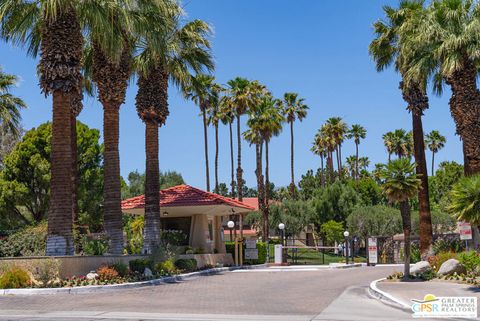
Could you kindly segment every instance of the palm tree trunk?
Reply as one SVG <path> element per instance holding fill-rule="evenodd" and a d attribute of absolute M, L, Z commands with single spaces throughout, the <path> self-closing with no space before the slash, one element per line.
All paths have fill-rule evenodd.
<path fill-rule="evenodd" d="M 72 214 L 73 230 L 74 240 L 79 233 L 78 218 L 79 218 L 78 199 L 78 191 L 79 179 L 78 175 L 77 154 L 77 143 L 76 120 L 75 113 L 71 113 L 71 147 L 72 167 L 71 171 L 72 187 Z M 78 252 L 78 248 L 74 251 Z"/>
<path fill-rule="evenodd" d="M 480 92 L 477 87 L 476 81 L 477 75 L 477 67 L 469 61 L 465 61 L 464 68 L 455 72 L 449 77 L 445 79 L 447 84 L 451 86 L 452 94 L 449 103 L 451 113 L 456 125 L 456 131 L 462 139 L 464 146 L 464 153 L 465 163 L 464 170 L 466 176 L 480 173 L 480 130 L 478 130 L 480 123 Z"/>
<path fill-rule="evenodd" d="M 261 143 L 255 144 L 256 150 L 256 171 L 258 196 L 257 195 L 258 200 L 259 208 L 262 214 L 262 235 L 265 242 L 268 238 L 268 213 L 266 209 L 265 202 L 265 190 L 264 177 L 262 173 L 262 148 Z"/>
<path fill-rule="evenodd" d="M 145 254 L 151 254 L 160 244 L 161 229 L 160 218 L 160 197 L 159 174 L 159 162 L 158 155 L 159 151 L 158 140 L 158 125 L 150 121 L 146 121 L 146 137 L 145 141 L 146 155 L 145 197 L 145 220 L 143 252 Z"/>
<path fill-rule="evenodd" d="M 341 170 L 339 154 L 339 147 L 338 144 L 335 148 L 336 157 L 337 163 L 337 167 L 338 175 L 340 178 L 341 174 Z"/>
<path fill-rule="evenodd" d="M 291 177 L 290 192 L 292 196 L 293 198 L 295 194 L 295 189 L 294 170 L 294 138 L 293 121 L 290 122 L 290 126 L 291 150 Z"/>
<path fill-rule="evenodd" d="M 359 155 L 359 151 L 358 144 L 359 143 L 355 142 L 356 149 L 356 153 L 355 168 L 355 180 L 358 180 L 358 169 Z"/>
<path fill-rule="evenodd" d="M 435 152 L 432 152 L 432 163 L 431 176 L 434 176 L 434 164 Z"/>
<path fill-rule="evenodd" d="M 432 254 L 432 245 L 433 239 L 429 195 L 429 190 L 427 166 L 425 154 L 424 135 L 423 131 L 422 118 L 420 113 L 412 111 L 413 134 L 414 146 L 414 152 L 416 164 L 416 172 L 422 182 L 418 190 L 419 208 L 420 223 L 419 221 L 420 237 L 420 250 L 422 259 L 426 260 L 429 255 Z"/>
<path fill-rule="evenodd" d="M 72 186 L 71 171 L 72 167 L 71 134 L 71 120 L 70 95 L 59 91 L 53 91 L 53 98 L 52 140 L 51 163 L 51 189 L 50 206 L 48 222 L 48 232 L 46 246 L 46 256 L 67 255 L 74 255 L 74 249 L 72 227 Z"/>
<path fill-rule="evenodd" d="M 123 224 L 121 206 L 121 190 L 120 167 L 120 162 L 118 146 L 119 142 L 119 106 L 112 104 L 105 103 L 104 106 L 104 162 L 104 227 L 110 241 L 109 254 L 122 254 L 124 242 L 123 235 Z"/>
<path fill-rule="evenodd" d="M 265 140 L 265 160 L 266 164 L 265 169 L 265 186 L 266 184 L 265 193 L 265 197 L 266 205 L 267 209 L 269 207 L 270 191 L 269 170 L 269 150 L 268 148 L 269 144 L 269 140 Z"/>
<path fill-rule="evenodd" d="M 343 168 L 342 161 L 341 144 L 339 144 L 338 147 L 339 164 L 339 166 L 340 177 L 343 177 L 343 173 L 342 166 Z"/>
<path fill-rule="evenodd" d="M 219 153 L 218 134 L 218 124 L 216 124 L 215 127 L 215 142 L 216 146 L 215 153 L 215 193 L 219 194 L 218 193 L 219 191 L 218 172 L 218 163 Z"/>
<path fill-rule="evenodd" d="M 206 185 L 207 191 L 210 191 L 210 185 L 209 170 L 208 151 L 208 135 L 207 130 L 208 124 L 207 126 L 206 108 L 202 106 L 202 112 L 204 131 L 204 144 L 205 156 L 206 176 Z"/>
<path fill-rule="evenodd" d="M 320 156 L 321 162 L 321 170 L 320 175 L 321 187 L 324 187 L 325 186 L 324 171 L 324 162 L 323 155 Z"/>
<path fill-rule="evenodd" d="M 410 273 L 410 243 L 411 225 L 410 206 L 408 200 L 400 203 L 400 208 L 402 219 L 404 235 L 404 278 L 408 280 Z"/>
<path fill-rule="evenodd" d="M 235 184 L 234 165 L 234 161 L 233 142 L 232 123 L 233 122 L 229 122 L 229 126 L 230 142 L 230 148 L 231 168 L 231 197 L 234 198 L 235 198 Z"/>
<path fill-rule="evenodd" d="M 331 151 L 329 151 L 327 155 L 327 165 L 329 173 L 330 179 L 330 183 L 333 183 L 334 181 L 334 174 L 333 157 L 333 152 Z"/>
<path fill-rule="evenodd" d="M 242 175 L 243 171 L 241 167 L 241 140 L 240 119 L 240 115 L 237 115 L 237 154 L 237 184 L 238 201 L 243 201 L 243 180 Z"/>

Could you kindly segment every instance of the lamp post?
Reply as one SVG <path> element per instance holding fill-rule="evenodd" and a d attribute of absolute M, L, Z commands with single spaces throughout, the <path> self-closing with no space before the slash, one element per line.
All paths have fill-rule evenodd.
<path fill-rule="evenodd" d="M 231 243 L 233 239 L 232 232 L 233 227 L 234 229 L 235 223 L 231 220 L 227 222 L 227 226 L 230 230 L 230 241 Z"/>
<path fill-rule="evenodd" d="M 281 242 L 282 246 L 286 246 L 284 244 L 284 233 L 285 225 L 284 223 L 280 223 L 278 226 L 279 230 L 280 230 L 281 238 Z M 282 253 L 282 263 L 286 263 L 285 260 L 285 251 L 283 248 Z"/>
<path fill-rule="evenodd" d="M 348 241 L 349 233 L 348 231 L 344 231 L 343 236 L 344 234 L 345 240 L 345 247 L 346 253 L 345 251 L 346 262 L 347 266 L 349 263 L 349 254 L 348 249 L 349 245 Z"/>

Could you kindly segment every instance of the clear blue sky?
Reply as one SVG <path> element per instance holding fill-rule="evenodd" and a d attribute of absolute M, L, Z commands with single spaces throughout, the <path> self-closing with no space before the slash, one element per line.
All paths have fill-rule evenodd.
<path fill-rule="evenodd" d="M 368 53 L 368 45 L 373 37 L 372 22 L 383 16 L 381 8 L 385 4 L 396 5 L 397 1 L 279 0 L 191 0 L 183 2 L 190 18 L 199 18 L 211 23 L 214 28 L 213 48 L 216 61 L 216 77 L 221 85 L 237 76 L 260 80 L 278 97 L 289 91 L 298 92 L 310 107 L 307 119 L 295 124 L 296 164 L 296 181 L 309 169 L 318 168 L 320 160 L 309 151 L 314 134 L 324 121 L 331 116 L 341 116 L 348 124 L 361 123 L 368 131 L 367 138 L 360 144 L 360 153 L 369 157 L 372 164 L 385 161 L 387 157 L 381 138 L 383 133 L 398 128 L 411 129 L 410 117 L 398 89 L 399 78 L 392 70 L 377 74 Z M 165 126 L 160 131 L 160 170 L 174 170 L 182 173 L 187 183 L 201 188 L 205 188 L 202 125 L 198 107 L 185 101 L 173 87 L 170 92 L 170 115 Z M 6 72 L 21 76 L 21 83 L 14 93 L 24 99 L 30 108 L 22 113 L 24 129 L 29 129 L 51 119 L 51 101 L 40 94 L 36 72 L 36 61 L 26 57 L 23 51 L 2 43 L 0 49 L 0 63 Z M 128 91 L 126 102 L 121 109 L 120 143 L 121 173 L 125 178 L 131 170 L 143 171 L 145 166 L 144 147 L 144 126 L 136 114 L 134 103 L 136 86 L 133 80 Z M 449 90 L 441 98 L 430 96 L 430 108 L 424 116 L 424 128 L 426 132 L 436 128 L 447 137 L 447 144 L 435 159 L 462 161 L 461 146 L 448 108 Z M 271 179 L 278 187 L 289 184 L 289 133 L 287 129 L 271 142 Z M 85 100 L 85 107 L 79 119 L 91 127 L 102 129 L 102 107 L 94 98 Z M 220 133 L 220 180 L 227 183 L 230 177 L 228 129 L 222 126 Z M 256 186 L 254 150 L 243 143 L 243 165 L 248 186 Z M 209 136 L 212 186 L 213 182 L 214 141 L 213 130 L 209 130 Z M 347 141 L 342 155 L 347 156 L 354 153 L 354 143 Z M 431 159 L 427 153 L 427 162 Z"/>

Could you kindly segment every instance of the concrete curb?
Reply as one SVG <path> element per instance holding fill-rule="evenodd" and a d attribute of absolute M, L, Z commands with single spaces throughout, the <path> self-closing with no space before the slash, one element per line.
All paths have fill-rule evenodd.
<path fill-rule="evenodd" d="M 112 291 L 122 289 L 128 289 L 172 283 L 186 281 L 201 276 L 215 275 L 220 273 L 243 269 L 257 269 L 266 267 L 266 264 L 259 264 L 261 265 L 245 266 L 241 267 L 237 266 L 230 267 L 216 268 L 172 276 L 168 276 L 146 281 L 124 283 L 120 284 L 104 285 L 98 285 L 82 286 L 66 288 L 39 288 L 17 289 L 4 289 L 0 290 L 0 295 L 33 295 L 56 294 L 60 293 L 65 294 L 76 294 Z"/>
<path fill-rule="evenodd" d="M 386 292 L 381 290 L 377 287 L 377 283 L 386 280 L 386 278 L 380 278 L 382 279 L 375 280 L 370 283 L 368 291 L 371 296 L 388 305 L 391 306 L 395 307 L 407 312 L 412 312 L 411 308 L 410 306 L 405 304 L 401 301 L 390 294 Z"/>
<path fill-rule="evenodd" d="M 348 264 L 348 265 L 340 263 L 330 263 L 329 266 L 330 268 L 345 269 L 360 267 L 364 266 L 362 265 L 364 264 L 360 263 Z M 366 264 L 365 265 L 366 267 Z"/>

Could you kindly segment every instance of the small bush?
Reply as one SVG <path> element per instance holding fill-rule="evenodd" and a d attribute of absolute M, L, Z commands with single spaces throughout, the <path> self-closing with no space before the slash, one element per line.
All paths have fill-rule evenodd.
<path fill-rule="evenodd" d="M 193 254 L 193 248 L 190 246 L 186 246 L 185 249 L 185 254 Z"/>
<path fill-rule="evenodd" d="M 419 247 L 416 243 L 413 243 L 411 246 L 411 253 L 410 257 L 411 263 L 416 263 L 420 261 L 421 261 L 421 253 Z"/>
<path fill-rule="evenodd" d="M 110 281 L 115 279 L 118 278 L 119 274 L 114 268 L 106 266 L 101 266 L 96 272 L 98 275 L 98 280 L 103 281 Z"/>
<path fill-rule="evenodd" d="M 459 254 L 458 257 L 459 261 L 464 265 L 468 273 L 469 272 L 476 272 L 476 271 L 480 266 L 480 255 L 478 255 L 475 251 L 472 251 L 468 252 L 464 252 Z"/>
<path fill-rule="evenodd" d="M 153 261 L 149 259 L 136 259 L 129 262 L 129 266 L 131 271 L 143 274 L 145 270 L 146 266 L 147 267 L 151 270 L 154 270 Z"/>
<path fill-rule="evenodd" d="M 34 256 L 45 255 L 46 244 L 47 226 L 47 222 L 43 222 L 35 226 L 29 226 L 11 235 L 7 238 L 3 240 L 0 240 L 0 256 L 6 257 L 29 256 Z"/>
<path fill-rule="evenodd" d="M 0 288 L 6 289 L 11 288 L 23 288 L 31 286 L 31 279 L 27 271 L 21 268 L 13 266 L 3 273 L 0 277 Z"/>
<path fill-rule="evenodd" d="M 438 254 L 442 252 L 451 252 L 458 253 L 464 250 L 465 246 L 464 242 L 458 239 L 443 239 L 439 238 L 434 242 L 433 246 L 433 250 L 435 254 Z"/>
<path fill-rule="evenodd" d="M 87 235 L 84 235 L 81 240 L 82 248 L 85 255 L 102 255 L 106 253 L 108 251 L 109 247 L 109 241 L 107 237 L 99 237 L 93 238 Z"/>
<path fill-rule="evenodd" d="M 457 259 L 457 254 L 452 252 L 441 252 L 436 255 L 432 256 L 428 258 L 428 261 L 432 267 L 435 271 L 437 273 L 441 265 L 445 262 L 450 259 Z"/>
<path fill-rule="evenodd" d="M 204 248 L 203 247 L 199 247 L 199 248 L 194 249 L 194 254 L 205 254 L 206 252 Z"/>
<path fill-rule="evenodd" d="M 196 270 L 197 266 L 197 262 L 196 259 L 192 259 L 179 259 L 175 261 L 175 265 L 178 269 L 189 272 L 192 271 Z"/>
<path fill-rule="evenodd" d="M 175 273 L 176 271 L 176 267 L 173 261 L 174 260 L 169 260 L 162 262 L 158 263 L 155 267 L 156 272 L 160 274 L 161 275 L 170 275 Z"/>
<path fill-rule="evenodd" d="M 60 261 L 50 258 L 49 259 L 43 260 L 36 262 L 34 266 L 30 270 L 32 274 L 36 281 L 40 281 L 43 287 L 47 287 L 57 280 L 59 277 L 60 265 Z"/>
<path fill-rule="evenodd" d="M 115 263 L 111 265 L 111 268 L 115 269 L 121 277 L 126 277 L 129 273 L 129 269 L 128 265 L 125 264 L 121 262 L 115 262 Z"/>
<path fill-rule="evenodd" d="M 246 264 L 261 264 L 266 263 L 267 245 L 265 242 L 257 242 L 258 255 L 258 259 L 256 260 L 244 260 L 245 265 Z M 235 249 L 234 242 L 225 242 L 226 247 L 226 251 L 227 253 L 231 253 L 233 258 L 235 258 L 235 254 L 234 249 Z M 243 248 L 244 254 L 245 252 L 245 246 L 244 244 Z"/>

